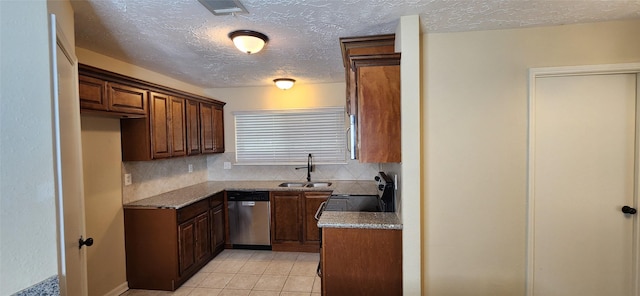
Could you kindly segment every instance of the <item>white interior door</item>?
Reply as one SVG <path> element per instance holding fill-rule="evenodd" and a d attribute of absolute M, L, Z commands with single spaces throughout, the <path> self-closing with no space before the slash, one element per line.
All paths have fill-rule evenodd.
<path fill-rule="evenodd" d="M 87 295 L 86 248 L 79 248 L 79 239 L 85 232 L 83 196 L 83 176 L 80 120 L 78 92 L 77 59 L 73 53 L 73 49 L 66 40 L 61 30 L 57 30 L 55 16 L 52 15 L 50 24 L 51 28 L 53 57 L 52 65 L 53 87 L 53 98 L 55 156 L 56 196 L 58 200 L 58 228 L 60 240 L 59 259 L 59 265 L 60 287 L 62 295 Z"/>
<path fill-rule="evenodd" d="M 637 178 L 635 174 L 636 158 L 637 74 L 607 74 L 603 75 L 588 75 L 535 78 L 535 94 L 531 106 L 530 181 L 530 216 L 529 294 L 542 296 L 563 295 L 597 296 L 610 295 L 635 295 L 636 246 L 635 241 L 637 215 L 622 214 L 621 208 L 626 205 L 636 207 L 635 188 Z"/>

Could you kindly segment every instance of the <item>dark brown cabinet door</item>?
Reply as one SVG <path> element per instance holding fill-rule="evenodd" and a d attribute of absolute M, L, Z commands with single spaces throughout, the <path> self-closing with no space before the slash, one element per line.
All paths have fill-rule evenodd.
<path fill-rule="evenodd" d="M 224 207 L 223 209 L 224 204 L 220 204 L 211 210 L 212 224 L 212 248 L 215 253 L 224 249 L 225 239 L 225 224 Z"/>
<path fill-rule="evenodd" d="M 210 258 L 211 253 L 209 235 L 209 213 L 205 212 L 183 223 L 178 226 L 179 256 L 179 267 L 181 275 L 188 271 L 192 267 Z"/>
<path fill-rule="evenodd" d="M 185 273 L 190 267 L 194 266 L 196 259 L 195 249 L 196 225 L 194 220 L 190 220 L 178 226 L 178 237 L 179 259 L 179 269 L 181 275 Z"/>
<path fill-rule="evenodd" d="M 332 192 L 305 192 L 304 194 L 305 198 L 304 203 L 305 210 L 304 221 L 304 243 L 309 244 L 319 244 L 320 240 L 320 234 L 319 229 L 317 226 L 317 222 L 315 219 L 315 214 L 321 203 L 327 200 L 331 193 Z"/>
<path fill-rule="evenodd" d="M 224 134 L 223 115 L 222 108 L 211 104 L 200 103 L 201 140 L 201 149 L 202 153 L 220 153 L 224 152 Z"/>
<path fill-rule="evenodd" d="M 147 113 L 147 91 L 142 89 L 110 82 L 108 84 L 109 106 L 109 111 L 119 112 L 124 113 L 146 115 Z"/>
<path fill-rule="evenodd" d="M 222 108 L 216 106 L 213 110 L 213 120 L 214 126 L 213 130 L 214 140 L 214 152 L 219 153 L 223 153 L 225 149 L 224 144 L 224 131 L 223 112 Z"/>
<path fill-rule="evenodd" d="M 150 123 L 152 155 L 152 159 L 165 158 L 175 156 L 182 156 L 186 155 L 186 103 L 185 99 L 170 96 L 158 93 L 151 93 L 151 102 Z"/>
<path fill-rule="evenodd" d="M 200 154 L 200 115 L 199 102 L 191 100 L 187 100 L 186 105 L 186 120 L 187 142 L 187 155 L 193 155 Z"/>
<path fill-rule="evenodd" d="M 289 242 L 293 242 L 300 243 L 302 240 L 302 230 L 300 200 L 302 197 L 302 193 L 294 192 L 271 192 L 272 214 L 272 225 L 271 236 L 272 242 L 278 243 Z"/>
<path fill-rule="evenodd" d="M 83 75 L 79 75 L 79 93 L 80 105 L 81 109 L 86 109 L 103 111 L 107 111 L 108 109 L 107 82 L 103 81 L 103 80 Z"/>
<path fill-rule="evenodd" d="M 170 107 L 170 97 L 166 95 L 157 93 L 151 93 L 150 98 L 150 104 L 151 108 L 150 117 L 152 157 L 155 159 L 160 158 L 166 158 L 171 156 L 171 130 L 169 122 L 169 118 L 171 110 Z"/>
<path fill-rule="evenodd" d="M 168 115 L 168 121 L 170 126 L 171 144 L 170 146 L 171 150 L 171 156 L 183 156 L 187 154 L 187 142 L 186 135 L 187 131 L 186 126 L 186 100 L 181 98 L 171 97 L 170 102 L 171 111 Z"/>
<path fill-rule="evenodd" d="M 209 212 L 204 212 L 206 213 L 201 214 L 194 219 L 195 228 L 195 232 L 194 251 L 195 262 L 198 263 L 202 262 L 210 257 L 211 253 L 211 249 L 209 233 L 209 226 L 210 222 L 209 217 Z"/>
<path fill-rule="evenodd" d="M 386 66 L 370 66 L 358 68 L 358 124 L 359 158 L 361 162 L 384 163 L 401 161 L 400 128 L 400 67 L 396 64 Z"/>

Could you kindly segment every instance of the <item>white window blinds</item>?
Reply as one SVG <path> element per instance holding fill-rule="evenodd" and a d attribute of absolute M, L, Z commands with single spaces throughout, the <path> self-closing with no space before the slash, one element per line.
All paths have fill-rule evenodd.
<path fill-rule="evenodd" d="M 346 163 L 346 153 L 345 112 L 343 107 L 296 110 L 269 110 L 238 112 L 234 112 L 236 135 L 236 164 L 306 164 L 308 153 L 312 154 L 314 164 L 322 163 L 329 164 Z"/>

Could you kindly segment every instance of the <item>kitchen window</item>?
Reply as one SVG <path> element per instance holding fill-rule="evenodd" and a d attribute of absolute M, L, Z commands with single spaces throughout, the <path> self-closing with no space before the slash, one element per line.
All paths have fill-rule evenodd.
<path fill-rule="evenodd" d="M 236 164 L 267 165 L 295 165 L 306 164 L 308 153 L 312 154 L 314 164 L 346 164 L 346 145 L 345 112 L 343 107 L 287 110 L 276 110 L 242 111 L 234 112 L 236 141 Z"/>

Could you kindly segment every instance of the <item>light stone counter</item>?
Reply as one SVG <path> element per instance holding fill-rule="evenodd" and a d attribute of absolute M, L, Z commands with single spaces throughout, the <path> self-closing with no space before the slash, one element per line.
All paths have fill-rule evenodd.
<path fill-rule="evenodd" d="M 383 229 L 402 230 L 402 223 L 395 212 L 355 212 L 333 211 L 324 211 L 320 217 L 318 223 L 318 227 L 323 228 L 348 228 L 371 229 Z"/>
<path fill-rule="evenodd" d="M 279 187 L 278 185 L 286 181 L 209 181 L 157 195 L 130 203 L 124 204 L 124 208 L 171 208 L 178 209 L 198 201 L 225 190 L 244 190 L 267 191 L 330 191 L 334 194 L 377 195 L 376 181 L 330 181 L 332 186 L 324 187 Z M 292 182 L 302 182 L 300 181 L 289 181 Z"/>

